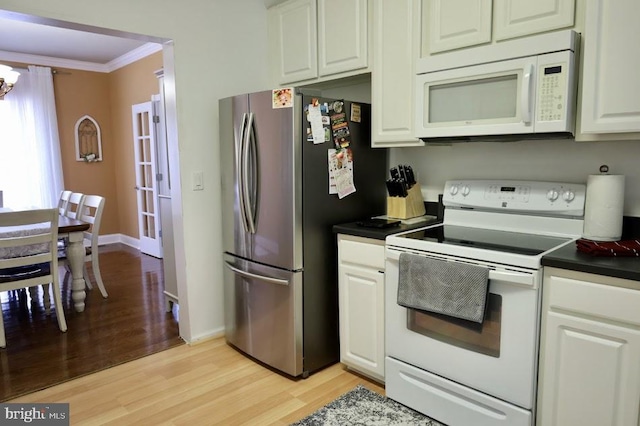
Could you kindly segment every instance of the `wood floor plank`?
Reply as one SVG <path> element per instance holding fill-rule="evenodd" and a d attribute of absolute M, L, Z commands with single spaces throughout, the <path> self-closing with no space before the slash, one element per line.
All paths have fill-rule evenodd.
<path fill-rule="evenodd" d="M 12 402 L 69 402 L 72 425 L 181 425 L 190 426 L 203 424 L 240 425 L 287 425 L 304 417 L 360 384 L 384 395 L 384 386 L 347 370 L 343 364 L 336 364 L 313 374 L 308 379 L 293 379 L 261 365 L 228 345 L 223 337 L 187 346 L 179 339 L 176 319 L 179 312 L 164 313 L 161 261 L 121 245 L 116 245 L 101 252 L 101 269 L 110 297 L 104 300 L 96 290 L 88 292 L 87 307 L 84 313 L 76 313 L 70 305 L 70 289 L 67 283 L 62 289 L 68 302 L 64 307 L 70 332 L 60 334 L 54 315 L 47 316 L 18 295 L 2 296 L 2 306 L 8 326 L 8 349 L 0 351 L 1 385 L 0 400 Z M 26 392 L 51 385 L 52 377 L 63 382 L 36 392 Z"/>
<path fill-rule="evenodd" d="M 45 314 L 42 302 L 45 293 L 39 288 L 36 300 L 32 301 L 27 292 L 1 292 L 0 298 L 7 340 L 7 349 L 0 349 L 0 402 L 8 399 L 97 371 L 184 343 L 179 337 L 177 317 L 179 313 L 177 306 L 172 313 L 165 313 L 163 290 L 163 271 L 162 260 L 148 256 L 122 244 L 113 244 L 100 247 L 100 266 L 103 279 L 110 298 L 104 299 L 94 284 L 94 290 L 87 291 L 86 307 L 84 312 L 78 313 L 73 309 L 71 295 L 71 284 L 69 280 L 61 281 L 65 315 L 68 326 L 67 333 L 61 333 L 58 328 L 54 305 L 50 315 Z M 61 280 L 65 279 L 66 271 L 63 266 L 59 269 Z M 89 263 L 89 274 L 94 283 L 92 270 Z"/>
<path fill-rule="evenodd" d="M 384 386 L 347 370 L 342 364 L 336 364 L 312 375 L 308 378 L 295 380 L 268 369 L 226 345 L 222 337 L 192 346 L 186 345 L 176 347 L 12 400 L 11 402 L 70 402 L 71 425 L 181 425 L 190 426 L 203 424 L 246 425 L 287 425 L 308 415 L 360 384 L 384 395 Z M 164 374 L 167 369 L 171 370 L 171 374 Z"/>

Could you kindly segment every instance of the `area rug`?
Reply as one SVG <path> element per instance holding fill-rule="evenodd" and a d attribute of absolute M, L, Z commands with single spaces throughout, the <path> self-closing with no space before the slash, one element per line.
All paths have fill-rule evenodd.
<path fill-rule="evenodd" d="M 314 413 L 295 423 L 290 426 L 343 426 L 348 425 L 377 426 L 398 426 L 402 425 L 443 426 L 442 424 L 379 394 L 369 390 L 361 385 L 357 387 L 328 404 Z"/>

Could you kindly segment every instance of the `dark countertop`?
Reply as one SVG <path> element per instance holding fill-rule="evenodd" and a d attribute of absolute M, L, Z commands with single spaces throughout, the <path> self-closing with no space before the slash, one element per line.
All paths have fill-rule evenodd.
<path fill-rule="evenodd" d="M 640 258 L 634 257 L 605 257 L 593 256 L 577 251 L 575 243 L 571 243 L 552 252 L 546 255 L 542 259 L 542 265 L 547 266 L 613 277 L 637 281 L 640 281 Z"/>
<path fill-rule="evenodd" d="M 397 226 L 386 228 L 370 228 L 357 225 L 357 222 L 353 222 L 335 225 L 332 228 L 334 233 L 339 234 L 344 234 L 362 237 L 383 240 L 388 236 L 413 229 L 421 228 L 438 222 L 437 216 L 426 216 L 427 220 L 419 223 L 409 225 L 405 224 L 401 224 Z"/>
<path fill-rule="evenodd" d="M 542 257 L 542 265 L 546 266 L 631 280 L 640 281 L 640 258 L 618 258 L 593 256 L 577 251 L 575 244 L 571 243 Z M 383 240 L 390 235 L 431 225 L 440 221 L 434 216 L 429 216 L 428 221 L 410 225 L 402 224 L 398 226 L 384 229 L 362 227 L 353 222 L 333 226 L 333 232 L 343 234 Z M 625 217 L 623 239 L 635 239 L 640 233 L 640 219 Z"/>

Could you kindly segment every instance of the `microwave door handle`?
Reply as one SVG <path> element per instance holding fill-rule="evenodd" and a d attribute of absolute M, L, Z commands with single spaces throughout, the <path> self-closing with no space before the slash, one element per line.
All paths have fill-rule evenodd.
<path fill-rule="evenodd" d="M 522 86 L 521 101 L 521 111 L 522 121 L 525 123 L 531 123 L 531 98 L 532 84 L 533 64 L 527 64 L 524 69 L 523 76 Z"/>

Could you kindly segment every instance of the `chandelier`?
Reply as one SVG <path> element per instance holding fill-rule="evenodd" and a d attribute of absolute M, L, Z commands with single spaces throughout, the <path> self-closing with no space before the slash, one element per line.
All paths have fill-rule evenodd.
<path fill-rule="evenodd" d="M 15 71 L 10 67 L 5 65 L 0 64 L 0 100 L 4 99 L 4 95 L 8 93 L 12 89 L 14 85 L 17 81 L 20 74 L 19 72 Z"/>

